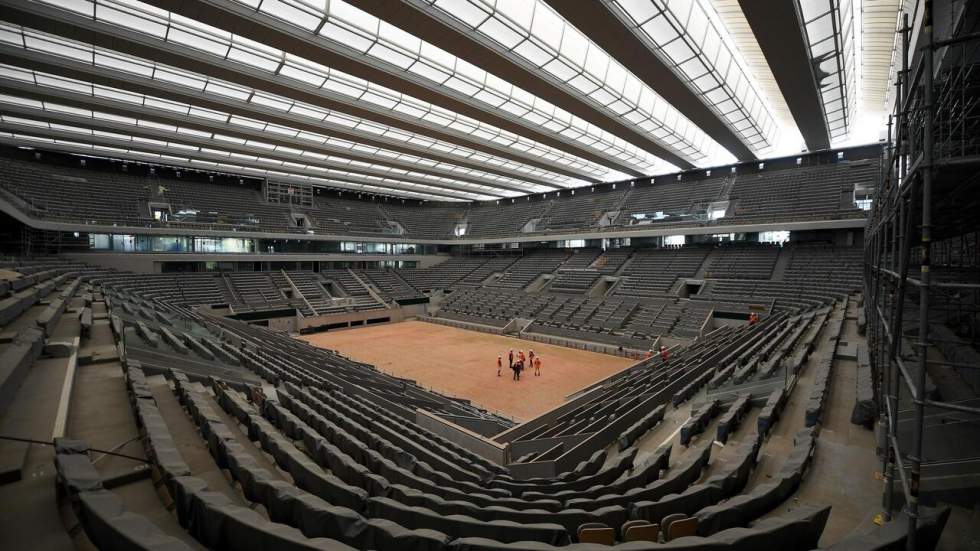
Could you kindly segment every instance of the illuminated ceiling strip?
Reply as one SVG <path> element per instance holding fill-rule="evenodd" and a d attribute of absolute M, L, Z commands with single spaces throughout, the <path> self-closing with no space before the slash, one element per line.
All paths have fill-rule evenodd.
<path fill-rule="evenodd" d="M 281 81 L 295 81 L 329 93 L 340 94 L 358 102 L 368 103 L 377 108 L 420 119 L 427 123 L 445 127 L 494 144 L 535 154 L 543 150 L 556 157 L 555 162 L 582 170 L 582 160 L 567 153 L 555 154 L 557 150 L 445 109 L 308 60 L 143 3 L 127 0 L 44 0 L 36 3 L 47 6 L 57 6 L 97 22 L 131 31 L 136 28 L 145 37 L 186 48 L 260 71 Z M 584 139 L 576 139 L 581 146 L 596 150 L 612 157 L 618 150 L 602 143 L 593 135 Z M 514 118 L 523 124 L 539 124 L 527 117 Z M 592 163 L 591 170 L 609 171 Z M 497 112 L 497 106 L 491 106 Z"/>
<path fill-rule="evenodd" d="M 62 103 L 76 108 L 85 107 L 133 118 L 147 117 L 152 120 L 205 132 L 205 136 L 212 134 L 237 135 L 274 143 L 293 150 L 310 149 L 310 154 L 316 154 L 332 162 L 367 167 L 382 165 L 405 173 L 422 172 L 443 178 L 450 182 L 460 181 L 522 193 L 547 191 L 551 189 L 524 181 L 499 176 L 393 151 L 368 146 L 315 133 L 221 112 L 117 89 L 98 87 L 32 71 L 27 71 L 0 65 L 0 88 L 6 89 L 9 94 Z M 92 93 L 77 93 L 79 83 L 91 87 Z M 63 86 L 40 85 L 28 86 L 41 81 Z M 3 78 L 17 78 L 20 82 L 12 82 Z"/>
<path fill-rule="evenodd" d="M 40 136 L 27 133 L 0 130 L 0 143 L 23 148 L 37 148 L 80 155 L 178 167 L 209 172 L 217 172 L 239 176 L 266 178 L 275 181 L 310 183 L 315 186 L 333 189 L 340 189 L 373 194 L 395 196 L 414 199 L 457 202 L 462 200 L 454 197 L 425 194 L 416 192 L 348 183 L 236 164 L 150 151 L 149 146 L 142 150 Z"/>
<path fill-rule="evenodd" d="M 611 118 L 623 118 L 653 137 L 658 144 L 693 164 L 702 164 L 717 151 L 719 145 L 651 89 L 577 29 L 568 23 L 549 6 L 539 0 L 528 0 L 520 2 L 493 2 L 486 0 L 406 0 L 407 3 L 438 14 L 463 32 L 472 33 L 485 44 L 512 61 L 542 74 L 568 93 L 581 98 Z"/>
<path fill-rule="evenodd" d="M 314 7 L 306 3 L 276 0 L 267 2 L 234 2 L 275 21 L 303 31 L 311 41 L 311 45 L 326 44 L 347 56 L 361 56 L 360 60 L 392 74 L 399 75 L 448 97 L 459 99 L 483 112 L 492 113 L 534 131 L 549 131 L 562 140 L 607 156 L 642 173 L 656 172 L 661 161 L 657 157 L 590 123 L 451 54 L 341 0 L 331 0 L 329 6 Z M 304 15 L 295 15 L 294 10 L 304 11 Z"/>
<path fill-rule="evenodd" d="M 475 160 L 490 165 L 524 172 L 534 179 L 547 178 L 554 182 L 553 187 L 568 187 L 586 184 L 590 182 L 568 176 L 563 163 L 568 157 L 553 156 L 549 151 L 532 150 L 543 161 L 542 166 L 554 165 L 557 171 L 549 171 L 537 166 L 514 162 L 510 157 L 518 157 L 522 154 L 512 155 L 513 150 L 520 152 L 520 146 L 514 143 L 509 150 L 496 143 L 490 144 L 492 149 L 506 150 L 509 157 L 501 158 L 402 130 L 264 92 L 147 61 L 118 52 L 99 48 L 12 25 L 2 24 L 0 28 L 0 43 L 23 48 L 28 52 L 35 52 L 58 56 L 76 63 L 87 63 L 95 67 L 112 71 L 121 71 L 139 78 L 166 81 L 171 88 L 175 85 L 226 100 L 231 99 L 286 113 L 297 114 L 346 129 L 362 131 L 371 138 L 379 137 L 392 138 L 432 148 L 440 154 L 448 152 L 464 156 L 469 155 Z M 607 176 L 620 174 L 601 169 Z M 456 129 L 447 128 L 445 133 L 456 133 Z M 466 138 L 471 144 L 474 138 Z"/>
<path fill-rule="evenodd" d="M 725 29 L 718 26 L 712 18 L 713 8 L 703 0 L 668 3 L 662 0 L 625 1 L 621 0 L 603 0 L 605 5 L 653 52 L 670 66 L 678 77 L 699 93 L 701 97 L 741 138 L 756 154 L 766 153 L 772 148 L 778 136 L 779 128 L 767 102 L 759 91 L 740 54 L 729 45 L 731 41 Z"/>
<path fill-rule="evenodd" d="M 54 136 L 57 140 L 90 145 L 100 145 L 125 149 L 131 148 L 138 149 L 149 147 L 161 155 L 193 158 L 220 163 L 236 163 L 263 169 L 271 174 L 278 173 L 298 175 L 314 173 L 321 180 L 344 181 L 348 183 L 380 187 L 389 186 L 394 190 L 409 190 L 430 195 L 468 200 L 490 200 L 498 197 L 474 192 L 450 191 L 437 187 L 408 182 L 394 178 L 387 178 L 326 169 L 312 165 L 286 161 L 268 156 L 237 153 L 222 148 L 220 143 L 214 147 L 192 146 L 176 141 L 169 141 L 95 130 L 87 128 L 7 115 L 0 115 L 4 130 L 11 133 L 32 134 L 48 137 Z"/>

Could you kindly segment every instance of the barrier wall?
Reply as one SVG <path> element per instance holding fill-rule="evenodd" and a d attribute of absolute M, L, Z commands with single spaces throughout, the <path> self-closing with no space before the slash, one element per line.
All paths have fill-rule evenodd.
<path fill-rule="evenodd" d="M 421 321 L 452 327 L 474 331 L 498 335 L 504 335 L 503 328 L 466 322 L 463 321 L 427 316 L 417 318 Z"/>
<path fill-rule="evenodd" d="M 593 352 L 616 356 L 632 358 L 642 358 L 645 352 L 638 349 L 621 347 L 619 346 L 556 336 L 545 335 L 531 332 L 521 332 L 518 337 L 527 340 Z"/>
<path fill-rule="evenodd" d="M 489 438 L 502 432 L 510 427 L 493 420 L 475 417 L 468 417 L 445 414 L 439 414 L 438 417 L 450 422 L 463 427 L 484 437 Z"/>
<path fill-rule="evenodd" d="M 415 422 L 422 427 L 441 437 L 465 448 L 485 459 L 504 466 L 511 461 L 510 445 L 506 444 L 500 444 L 466 428 L 441 417 L 417 408 Z"/>
<path fill-rule="evenodd" d="M 405 308 L 394 308 L 392 309 L 359 311 L 295 318 L 295 330 L 303 332 L 316 330 L 316 328 L 330 326 L 327 330 L 338 330 L 347 327 L 354 327 L 376 323 L 383 323 L 378 321 L 388 317 L 387 322 L 395 322 L 402 321 L 408 316 Z"/>

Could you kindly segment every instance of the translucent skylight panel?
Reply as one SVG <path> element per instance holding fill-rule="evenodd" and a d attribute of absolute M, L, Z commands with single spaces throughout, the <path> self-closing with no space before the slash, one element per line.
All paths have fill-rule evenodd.
<path fill-rule="evenodd" d="M 307 164 L 236 152 L 231 152 L 215 147 L 196 147 L 169 141 L 122 134 L 101 132 L 101 135 L 115 139 L 123 139 L 142 144 L 184 150 L 193 150 L 208 154 L 224 156 L 241 160 L 261 162 L 278 166 L 293 166 L 300 167 L 304 170 L 311 170 L 315 169 L 326 174 L 333 174 L 335 178 L 352 177 L 382 180 L 401 185 L 422 187 L 446 193 L 461 194 L 467 194 L 471 193 L 464 190 L 446 190 L 441 188 L 410 182 L 404 182 L 391 178 L 380 178 L 376 176 L 354 174 L 346 171 L 341 171 L 312 166 Z M 47 128 L 86 135 L 95 135 L 95 132 L 88 128 L 23 119 L 16 121 L 4 116 L 5 121 L 17 122 L 43 128 Z M 248 145 L 271 149 L 270 145 L 259 142 L 249 142 Z M 444 178 L 429 178 L 434 181 L 445 183 L 451 181 Z M 487 191 L 490 189 L 485 186 L 463 186 Z"/>
<path fill-rule="evenodd" d="M 204 84 L 200 80 L 186 76 L 179 73 L 168 71 L 157 71 L 155 75 L 156 78 L 184 86 L 199 90 L 203 88 Z M 106 61 L 111 64 L 113 62 L 108 60 Z M 100 60 L 96 60 L 97 65 Z M 121 67 L 118 68 L 125 70 Z"/>
<path fill-rule="evenodd" d="M 228 50 L 227 59 L 248 65 L 258 67 L 268 71 L 273 71 L 278 70 L 281 64 L 281 60 L 275 59 L 267 56 L 259 55 L 243 48 L 233 47 Z M 298 72 L 291 68 L 294 72 Z"/>
<path fill-rule="evenodd" d="M 407 67 L 402 56 L 414 57 L 417 61 L 408 65 L 407 70 L 440 85 L 446 85 L 471 99 L 481 88 L 486 88 L 487 74 L 479 68 L 473 67 L 445 52 L 410 35 L 382 29 L 383 23 L 376 18 L 339 0 L 329 2 L 329 13 L 319 6 L 315 7 L 325 19 L 317 35 L 346 47 L 357 48 L 380 61 L 402 68 Z M 659 159 L 647 153 L 640 155 L 633 151 L 635 147 L 627 144 L 628 151 L 623 152 L 623 145 L 605 149 L 611 155 L 623 160 L 644 159 L 643 163 L 635 168 L 648 172 L 653 171 Z M 523 91 L 512 89 L 511 100 L 518 96 L 525 102 L 531 102 L 530 109 L 539 109 L 545 112 L 556 109 L 538 98 L 527 99 L 530 95 Z M 481 4 L 480 8 L 473 12 L 486 11 L 478 18 L 482 23 L 492 11 Z M 287 23 L 293 24 L 288 19 L 269 13 Z M 324 88 L 336 89 L 328 80 Z M 456 76 L 446 80 L 447 73 Z M 555 48 L 562 46 L 559 38 Z M 576 46 L 570 43 L 569 48 L 575 50 Z M 486 104 L 491 108 L 496 108 L 495 104 Z M 457 16 L 462 14 L 456 9 Z"/>
<path fill-rule="evenodd" d="M 337 114 L 312 106 L 300 108 L 297 102 L 281 99 L 269 94 L 261 93 L 239 86 L 160 66 L 116 52 L 104 52 L 87 45 L 81 45 L 76 48 L 85 57 L 95 60 L 96 65 L 101 60 L 111 68 L 136 73 L 143 77 L 156 78 L 176 84 L 240 100 L 249 100 L 255 103 L 303 116 L 319 121 L 325 119 L 323 114 L 327 113 L 328 122 L 345 124 L 351 126 L 359 123 L 347 115 Z M 456 118 L 445 118 L 439 122 L 445 127 L 457 120 L 468 120 L 472 125 L 457 125 L 470 134 L 479 130 L 490 131 L 492 127 L 444 110 L 446 114 Z M 610 172 L 597 165 L 574 158 L 574 163 L 580 169 L 600 177 Z M 548 172 L 541 172 L 541 176 L 561 185 L 574 185 L 581 182 L 576 179 Z M 472 150 L 451 145 L 445 149 L 452 154 L 467 157 L 473 154 Z M 367 130 L 379 134 L 391 132 L 387 127 L 377 126 Z M 415 105 L 429 105 L 404 96 L 399 96 L 403 102 L 411 101 Z M 11 27 L 10 37 L 26 32 L 18 27 Z M 405 142 L 412 134 L 400 132 L 395 138 Z M 81 84 L 82 91 L 88 93 L 91 85 Z M 528 140 L 511 135 L 510 143 L 517 139 L 535 143 Z M 219 120 L 227 115 L 211 114 L 210 116 Z M 66 88 L 74 87 L 61 82 L 55 86 Z M 30 35 L 40 37 L 44 34 L 26 31 Z M 372 90 L 382 91 L 387 89 L 375 86 Z M 568 154 L 560 153 L 564 158 L 568 158 Z M 100 53 L 93 59 L 93 52 Z M 123 59 L 126 63 L 116 63 Z M 495 128 L 496 133 L 503 132 Z M 17 45 L 23 47 L 22 41 Z M 432 115 L 433 120 L 439 118 Z"/>
<path fill-rule="evenodd" d="M 724 27 L 712 19 L 713 8 L 704 0 L 685 0 L 681 2 L 660 0 L 606 0 L 606 4 L 621 21 L 656 54 L 674 69 L 679 78 L 687 82 L 694 91 L 701 93 L 707 104 L 727 122 L 750 148 L 760 153 L 768 150 L 777 138 L 774 116 L 768 107 L 754 113 L 749 109 L 754 103 L 764 101 L 748 70 L 729 44 L 730 40 Z M 737 129 L 734 124 L 747 118 L 753 123 L 749 126 L 740 125 Z M 717 94 L 720 89 L 727 97 Z M 732 103 L 736 106 L 735 110 L 729 108 Z"/>
<path fill-rule="evenodd" d="M 259 10 L 282 19 L 288 20 L 293 24 L 304 28 L 308 30 L 313 30 L 319 27 L 321 21 L 315 10 L 310 9 L 301 2 L 289 2 L 278 0 L 263 0 L 259 5 Z"/>
<path fill-rule="evenodd" d="M 592 98 L 598 88 L 604 89 L 607 93 L 621 99 L 625 84 L 619 73 L 627 73 L 624 69 L 596 46 L 584 35 L 569 25 L 543 2 L 532 0 L 525 2 L 503 2 L 495 3 L 490 0 L 470 0 L 466 2 L 441 3 L 430 0 L 422 0 L 432 5 L 457 21 L 471 26 L 471 30 L 492 41 L 498 51 L 511 58 L 543 70 L 555 79 L 581 92 L 589 94 L 598 108 L 605 109 L 610 102 Z M 500 21 L 500 25 L 492 26 L 484 22 L 478 27 L 474 27 L 458 14 L 458 7 L 474 4 L 491 14 L 491 18 Z M 515 30 L 523 35 L 523 41 L 510 48 L 504 47 L 502 41 L 495 38 L 493 29 L 504 28 Z M 695 162 L 705 155 L 701 152 L 717 147 L 713 141 L 703 133 L 695 137 L 696 143 L 689 144 L 695 152 L 690 161 Z M 634 152 L 624 153 L 620 146 L 602 148 L 622 159 L 628 157 L 635 159 L 644 157 Z M 587 70 L 602 85 L 594 86 L 580 75 Z M 610 76 L 610 67 L 619 72 Z M 639 83 L 631 83 L 631 88 L 635 90 Z M 638 81 L 635 76 L 627 75 L 630 80 Z M 514 4 L 524 4 L 524 7 L 515 8 Z"/>
<path fill-rule="evenodd" d="M 847 139 L 851 115 L 856 110 L 857 96 L 857 63 L 855 51 L 855 33 L 854 16 L 855 4 L 852 0 L 829 0 L 825 2 L 798 2 L 811 57 L 819 60 L 818 71 L 827 75 L 820 83 L 825 115 L 830 131 L 832 145 Z"/>
<path fill-rule="evenodd" d="M 233 98 L 239 100 L 247 100 L 251 95 L 249 91 L 226 85 L 222 83 L 218 83 L 214 81 L 209 81 L 205 88 L 205 91 Z"/>
<path fill-rule="evenodd" d="M 186 104 L 146 97 L 144 100 L 144 105 L 148 107 L 169 111 L 185 115 L 188 111 L 188 107 Z"/>
<path fill-rule="evenodd" d="M 42 102 L 38 101 L 5 94 L 0 94 L 0 102 L 37 108 L 42 108 L 43 106 Z"/>

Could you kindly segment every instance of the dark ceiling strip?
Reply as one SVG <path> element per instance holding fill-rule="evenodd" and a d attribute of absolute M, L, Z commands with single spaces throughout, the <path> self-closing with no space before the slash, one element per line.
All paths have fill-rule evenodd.
<path fill-rule="evenodd" d="M 830 148 L 830 139 L 819 84 L 816 79 L 805 36 L 802 28 L 803 24 L 798 14 L 796 0 L 739 0 L 739 4 L 770 67 L 781 92 L 809 150 L 814 151 Z"/>

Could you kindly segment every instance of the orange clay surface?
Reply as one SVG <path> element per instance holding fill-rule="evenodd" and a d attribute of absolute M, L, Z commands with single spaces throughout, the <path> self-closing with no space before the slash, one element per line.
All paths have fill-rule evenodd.
<path fill-rule="evenodd" d="M 468 399 L 476 405 L 500 413 L 517 421 L 526 421 L 563 403 L 565 396 L 634 364 L 634 360 L 416 321 L 404 322 L 309 335 L 299 337 L 319 347 L 336 350 L 344 356 L 375 365 L 379 370 L 396 376 L 416 380 L 420 385 L 448 395 Z M 507 351 L 512 348 L 516 351 L 533 349 L 542 359 L 542 376 L 534 376 L 533 369 L 525 369 L 519 382 L 512 381 L 512 372 L 507 365 Z M 498 354 L 503 357 L 501 376 L 497 377 L 496 360 Z"/>

